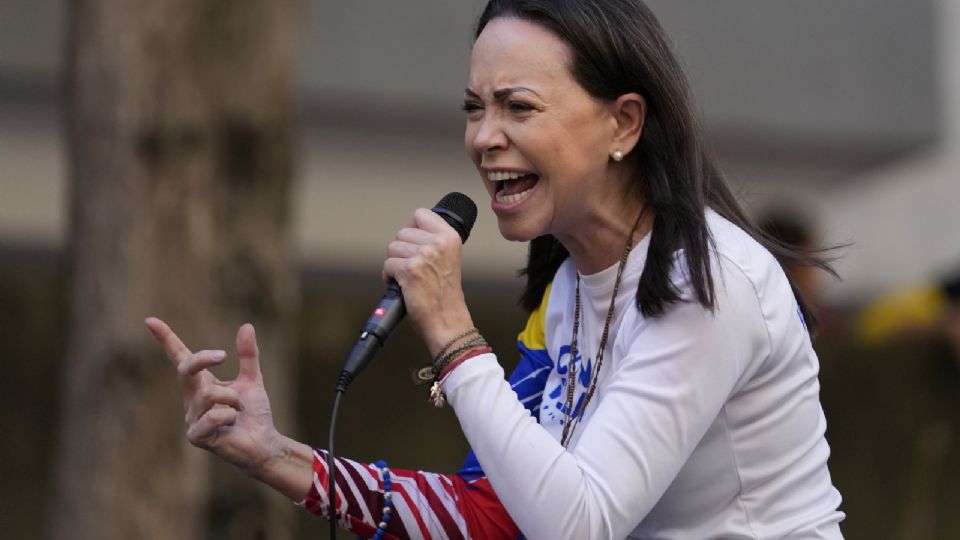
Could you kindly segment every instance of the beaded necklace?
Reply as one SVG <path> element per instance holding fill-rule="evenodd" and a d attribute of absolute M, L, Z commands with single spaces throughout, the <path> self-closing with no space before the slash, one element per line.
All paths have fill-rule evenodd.
<path fill-rule="evenodd" d="M 633 237 L 646 211 L 646 205 L 641 211 L 628 236 L 624 250 L 619 263 L 613 291 L 606 317 L 594 367 L 591 374 L 589 386 L 578 415 L 574 416 L 573 412 L 576 381 L 576 360 L 578 349 L 578 336 L 581 307 L 580 284 L 580 274 L 577 270 L 576 281 L 575 309 L 569 357 L 567 389 L 564 413 L 564 423 L 561 441 L 561 446 L 566 447 L 572 437 L 574 431 L 595 392 L 600 369 L 603 362 L 605 349 L 610 327 L 615 310 L 615 304 L 623 273 L 632 245 Z"/>

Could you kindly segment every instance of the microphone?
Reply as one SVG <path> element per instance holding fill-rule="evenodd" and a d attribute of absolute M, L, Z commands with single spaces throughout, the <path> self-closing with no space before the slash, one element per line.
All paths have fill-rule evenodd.
<path fill-rule="evenodd" d="M 392 332 L 406 314 L 401 288 L 396 282 L 391 280 L 385 293 L 363 327 L 360 337 L 347 358 L 338 378 L 336 391 L 342 393 L 371 360 L 375 354 L 384 344 Z M 452 192 L 443 197 L 432 210 L 439 215 L 453 228 L 459 233 L 462 242 L 466 242 L 477 216 L 476 204 L 467 196 L 458 192 Z"/>

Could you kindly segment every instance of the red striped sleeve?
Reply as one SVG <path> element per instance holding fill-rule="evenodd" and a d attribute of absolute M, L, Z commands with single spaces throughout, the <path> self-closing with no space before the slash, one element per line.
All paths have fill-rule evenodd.
<path fill-rule="evenodd" d="M 483 539 L 515 539 L 520 532 L 500 503 L 485 477 L 468 483 L 459 476 L 404 470 L 390 469 L 394 509 L 383 539 L 421 539 L 447 538 L 453 540 L 472 538 Z M 336 494 L 336 506 L 339 515 L 338 524 L 354 534 L 370 538 L 375 532 L 382 517 L 384 498 L 383 472 L 376 467 L 337 457 Z M 302 505 L 310 512 L 326 517 L 328 512 L 326 453 L 317 449 L 314 454 L 314 477 L 310 492 Z"/>

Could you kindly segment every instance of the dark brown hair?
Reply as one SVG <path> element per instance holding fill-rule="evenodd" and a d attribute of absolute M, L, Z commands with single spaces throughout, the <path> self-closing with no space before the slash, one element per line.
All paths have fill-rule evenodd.
<path fill-rule="evenodd" d="M 817 266 L 835 275 L 826 259 L 773 239 L 755 226 L 743 211 L 706 148 L 694 110 L 688 83 L 656 17 L 642 1 L 634 0 L 491 0 L 477 20 L 475 39 L 490 21 L 499 17 L 514 17 L 534 22 L 552 31 L 569 45 L 572 56 L 570 70 L 575 79 L 594 98 L 610 101 L 633 91 L 645 97 L 648 115 L 637 147 L 627 157 L 635 164 L 636 180 L 655 216 L 646 263 L 636 292 L 637 306 L 645 316 L 656 317 L 681 298 L 679 289 L 670 279 L 675 253 L 682 249 L 696 301 L 709 310 L 715 308 L 715 287 L 710 265 L 711 243 L 705 212 L 709 207 L 751 235 L 783 264 L 804 264 Z M 565 248 L 550 234 L 530 241 L 527 267 L 521 272 L 528 280 L 520 302 L 526 310 L 535 310 L 560 264 L 569 256 Z M 794 286 L 793 289 L 811 332 L 817 321 Z"/>

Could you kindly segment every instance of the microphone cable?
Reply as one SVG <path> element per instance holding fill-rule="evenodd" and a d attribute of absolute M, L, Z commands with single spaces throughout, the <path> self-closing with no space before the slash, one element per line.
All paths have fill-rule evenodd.
<path fill-rule="evenodd" d="M 391 282 L 377 307 L 364 326 L 360 338 L 349 355 L 337 379 L 329 426 L 327 455 L 329 527 L 329 540 L 335 540 L 338 513 L 336 507 L 336 465 L 334 451 L 335 429 L 341 400 L 349 385 L 383 345 L 393 330 L 406 313 L 402 295 L 399 287 L 395 282 Z M 432 210 L 443 218 L 460 236 L 462 243 L 466 242 L 477 216 L 476 204 L 466 195 L 456 192 L 452 192 L 443 197 Z"/>
<path fill-rule="evenodd" d="M 337 527 L 336 520 L 337 514 L 335 510 L 335 468 L 334 445 L 336 422 L 338 416 L 340 403 L 345 391 L 341 390 L 338 385 L 335 394 L 332 407 L 328 438 L 327 462 L 328 474 L 328 484 L 327 488 L 328 492 L 329 520 L 329 536 L 330 540 L 335 540 Z"/>

